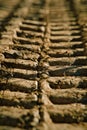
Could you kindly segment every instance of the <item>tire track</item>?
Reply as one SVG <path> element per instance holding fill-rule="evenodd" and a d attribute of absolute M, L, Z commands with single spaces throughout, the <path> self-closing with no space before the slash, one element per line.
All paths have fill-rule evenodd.
<path fill-rule="evenodd" d="M 38 55 L 37 51 L 40 50 L 39 44 L 41 43 L 41 42 L 26 38 L 22 36 L 18 36 L 17 32 L 17 28 L 21 30 L 21 28 L 23 25 L 22 21 L 25 19 L 28 14 L 29 10 L 29 6 L 28 4 L 32 5 L 33 4 L 29 2 L 31 1 L 26 1 L 21 2 L 21 4 L 16 13 L 14 11 L 12 16 L 13 16 L 9 21 L 6 27 L 6 32 L 3 32 L 2 35 L 1 46 L 7 46 L 5 50 L 4 47 L 3 47 L 2 52 L 3 58 L 1 62 L 1 66 L 0 73 L 1 74 L 0 79 L 1 77 L 0 84 L 0 109 L 1 113 L 0 114 L 0 125 L 3 126 L 10 126 L 6 128 L 13 127 L 10 129 L 16 129 L 17 126 L 17 128 L 32 129 L 37 125 L 39 121 L 39 113 L 37 104 L 38 102 L 38 94 L 37 90 L 38 88 L 37 73 L 37 69 L 39 53 Z M 3 127 L 0 128 L 3 129 Z M 21 22 L 21 26 L 20 24 Z M 9 35 L 10 33 L 10 37 Z M 5 41 L 5 45 L 4 43 Z M 3 113 L 2 111 L 3 109 Z"/>
<path fill-rule="evenodd" d="M 73 123 L 79 123 L 83 122 L 85 124 L 86 120 L 86 112 L 87 114 L 86 107 L 86 97 L 87 93 L 86 89 L 87 83 L 86 81 L 87 71 L 86 65 L 87 61 L 87 56 L 85 53 L 84 45 L 81 31 L 82 31 L 80 23 L 79 25 L 78 17 L 74 10 L 74 6 L 77 4 L 72 3 L 76 1 L 71 1 L 69 2 L 65 0 L 60 2 L 60 1 L 53 0 L 55 1 L 49 1 L 48 16 L 47 21 L 48 25 L 47 26 L 48 28 L 46 33 L 47 37 L 46 41 L 44 43 L 44 57 L 42 65 L 45 70 L 43 71 L 42 78 L 40 82 L 41 89 L 42 93 L 42 102 L 41 115 L 43 115 L 43 117 L 42 126 L 46 127 L 44 123 L 45 122 L 46 122 L 48 129 L 56 129 L 56 130 L 62 127 L 62 129 L 67 129 L 65 123 L 71 128 L 69 129 L 75 129 L 77 128 L 73 128 Z M 80 61 L 80 57 L 84 58 L 85 56 L 85 63 L 84 60 Z M 86 126 L 84 125 L 82 129 L 86 129 Z M 78 130 L 79 128 L 83 126 L 78 126 Z M 77 5 L 78 7 L 78 2 L 81 2 L 79 1 L 78 0 Z M 51 128 L 49 124 L 53 124 L 51 126 Z M 73 7 L 71 7 L 72 5 L 73 4 Z M 85 93 L 85 96 L 81 96 L 84 95 Z"/>
<path fill-rule="evenodd" d="M 45 0 L 31 1 L 23 0 L 19 5 L 15 13 L 15 9 L 5 27 L 6 31 L 3 31 L 1 37 L 2 37 L 0 47 L 1 47 L 0 60 L 1 63 L 0 74 L 0 129 L 27 129 L 31 130 L 35 129 L 40 130 L 46 129 L 47 130 L 51 129 L 57 130 L 61 128 L 65 130 L 68 128 L 77 130 L 78 129 L 86 130 L 87 126 L 87 93 L 86 89 L 87 85 L 87 66 L 86 43 L 86 17 L 85 19 L 86 11 L 85 2 L 77 1 L 73 0 L 69 1 L 65 0 L 60 1 L 58 0 Z M 84 20 L 82 17 L 84 14 Z"/>

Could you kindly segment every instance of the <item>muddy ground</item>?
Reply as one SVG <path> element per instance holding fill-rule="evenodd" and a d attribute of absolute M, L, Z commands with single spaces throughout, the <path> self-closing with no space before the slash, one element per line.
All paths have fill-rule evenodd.
<path fill-rule="evenodd" d="M 0 0 L 0 130 L 61 130 L 87 130 L 87 4 L 86 0 L 36 0 Z"/>

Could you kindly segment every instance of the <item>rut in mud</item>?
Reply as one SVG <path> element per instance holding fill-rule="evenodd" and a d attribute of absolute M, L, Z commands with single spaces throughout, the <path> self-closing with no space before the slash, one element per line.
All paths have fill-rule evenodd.
<path fill-rule="evenodd" d="M 87 4 L 86 0 L 36 0 L 5 0 L 5 2 L 0 0 L 0 130 L 11 130 L 22 130 L 26 129 L 33 130 L 68 130 L 66 129 L 75 130 L 87 130 Z"/>

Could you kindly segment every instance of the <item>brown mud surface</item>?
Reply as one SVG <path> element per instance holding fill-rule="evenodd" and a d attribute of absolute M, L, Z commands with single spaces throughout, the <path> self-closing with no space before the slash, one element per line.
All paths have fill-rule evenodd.
<path fill-rule="evenodd" d="M 0 0 L 0 130 L 87 130 L 87 1 L 85 0 L 4 0 Z"/>

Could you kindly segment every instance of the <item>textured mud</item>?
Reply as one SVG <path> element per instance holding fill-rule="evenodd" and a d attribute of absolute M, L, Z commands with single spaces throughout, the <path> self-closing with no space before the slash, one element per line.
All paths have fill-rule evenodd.
<path fill-rule="evenodd" d="M 0 130 L 49 130 L 87 130 L 87 4 L 86 0 L 23 0 L 0 0 Z"/>

